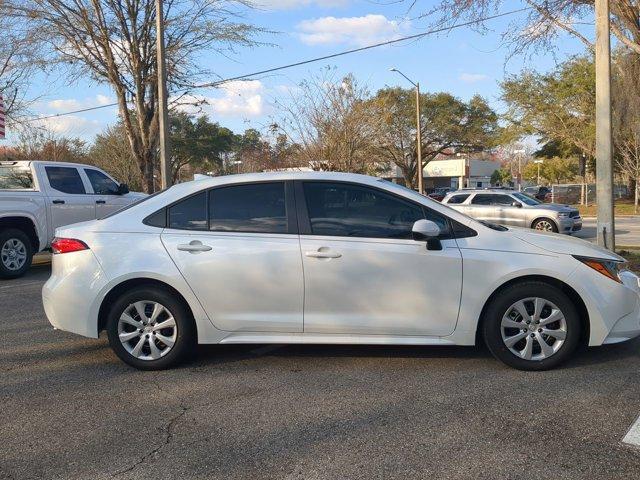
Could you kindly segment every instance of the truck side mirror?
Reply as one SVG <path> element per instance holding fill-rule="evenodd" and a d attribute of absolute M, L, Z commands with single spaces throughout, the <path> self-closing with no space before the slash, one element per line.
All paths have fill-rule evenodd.
<path fill-rule="evenodd" d="M 130 192 L 128 185 L 124 183 L 120 183 L 118 186 L 118 195 L 122 195 L 126 194 Z"/>

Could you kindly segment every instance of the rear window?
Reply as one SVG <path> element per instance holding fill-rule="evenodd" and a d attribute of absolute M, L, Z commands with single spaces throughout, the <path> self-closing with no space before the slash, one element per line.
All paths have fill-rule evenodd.
<path fill-rule="evenodd" d="M 34 183 L 32 174 L 30 168 L 26 167 L 8 166 L 0 166 L 0 190 L 25 190 L 34 189 Z"/>
<path fill-rule="evenodd" d="M 454 195 L 449 198 L 447 202 L 447 204 L 460 204 L 464 202 L 470 195 L 471 194 L 457 194 L 459 195 Z"/>

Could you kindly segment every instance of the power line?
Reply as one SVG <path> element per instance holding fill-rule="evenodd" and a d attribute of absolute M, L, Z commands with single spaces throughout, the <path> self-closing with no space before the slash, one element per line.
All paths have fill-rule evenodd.
<path fill-rule="evenodd" d="M 509 11 L 461 23 L 446 27 L 442 27 L 421 33 L 390 40 L 314 58 L 246 74 L 223 79 L 213 82 L 196 85 L 187 89 L 177 91 L 176 93 L 183 93 L 188 91 L 206 88 L 214 88 L 233 81 L 243 80 L 249 78 L 291 68 L 321 61 L 380 47 L 410 40 L 420 39 L 426 36 L 444 32 L 488 21 L 526 11 L 533 7 L 525 7 L 518 9 Z M 117 106 L 117 102 L 44 116 L 24 120 L 24 122 L 28 122 L 53 118 L 102 109 Z"/>

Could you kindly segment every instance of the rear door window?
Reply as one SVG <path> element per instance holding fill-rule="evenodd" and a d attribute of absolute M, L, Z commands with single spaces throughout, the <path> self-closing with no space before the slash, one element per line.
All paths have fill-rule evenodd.
<path fill-rule="evenodd" d="M 488 206 L 492 204 L 492 199 L 493 195 L 489 194 L 476 194 L 470 202 L 474 205 L 484 205 Z"/>
<path fill-rule="evenodd" d="M 288 226 L 284 182 L 272 182 L 241 185 L 211 189 L 209 196 L 209 228 L 213 231 L 226 231 L 235 232 L 283 234 L 288 232 Z"/>
<path fill-rule="evenodd" d="M 68 167 L 46 166 L 45 169 L 50 186 L 54 189 L 60 192 L 70 194 L 85 194 L 86 192 L 85 188 L 77 168 L 73 167 Z"/>
<path fill-rule="evenodd" d="M 207 230 L 207 193 L 203 191 L 180 201 L 171 206 L 168 210 L 168 227 L 174 229 L 197 230 Z"/>
<path fill-rule="evenodd" d="M 451 196 L 447 202 L 447 204 L 460 204 L 464 202 L 471 195 L 469 194 L 457 194 L 459 195 L 455 195 Z"/>

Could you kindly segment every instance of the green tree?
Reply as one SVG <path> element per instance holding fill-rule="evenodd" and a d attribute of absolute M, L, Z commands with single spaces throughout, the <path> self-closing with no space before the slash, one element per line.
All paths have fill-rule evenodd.
<path fill-rule="evenodd" d="M 188 165 L 192 173 L 215 171 L 220 171 L 223 167 L 223 163 L 225 156 L 232 152 L 237 140 L 233 132 L 226 127 L 222 127 L 217 123 L 210 122 L 206 115 L 194 118 L 183 112 L 174 112 L 170 118 L 170 128 L 172 149 L 171 154 L 171 171 L 173 182 L 181 181 L 180 174 Z"/>
<path fill-rule="evenodd" d="M 508 107 L 504 117 L 508 122 L 507 129 L 514 132 L 516 136 L 538 135 L 543 143 L 554 142 L 550 147 L 556 148 L 556 153 L 581 152 L 591 159 L 595 152 L 595 75 L 593 62 L 587 57 L 577 57 L 562 64 L 551 72 L 542 74 L 528 70 L 510 77 L 501 84 L 502 98 Z"/>
<path fill-rule="evenodd" d="M 448 93 L 422 93 L 420 99 L 423 167 L 439 155 L 445 154 L 478 152 L 494 146 L 500 133 L 497 115 L 482 97 L 474 96 L 469 102 L 465 102 Z M 377 138 L 376 146 L 382 158 L 395 164 L 401 171 L 407 185 L 415 186 L 417 163 L 415 114 L 416 108 L 414 90 L 394 87 L 379 90 L 371 102 L 375 107 L 372 119 L 376 127 L 375 131 Z"/>
<path fill-rule="evenodd" d="M 143 178 L 134 156 L 131 150 L 127 136 L 126 129 L 121 121 L 108 127 L 101 133 L 96 136 L 92 146 L 87 157 L 87 162 L 105 170 L 120 182 L 126 183 L 132 191 L 141 191 L 143 188 Z"/>
<path fill-rule="evenodd" d="M 512 180 L 512 176 L 510 170 L 503 168 L 494 171 L 491 176 L 490 181 L 492 185 L 500 185 L 500 186 L 508 184 Z"/>
<path fill-rule="evenodd" d="M 574 157 L 567 158 L 557 157 L 553 157 L 544 160 L 542 164 L 537 164 L 533 162 L 529 162 L 523 169 L 523 178 L 537 183 L 538 175 L 538 167 L 540 172 L 540 177 L 545 183 L 554 184 L 566 183 L 572 181 L 578 173 L 578 160 Z"/>

